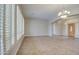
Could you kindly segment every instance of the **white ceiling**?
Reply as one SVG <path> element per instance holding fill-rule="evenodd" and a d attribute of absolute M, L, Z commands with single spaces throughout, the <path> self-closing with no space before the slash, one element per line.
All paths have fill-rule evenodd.
<path fill-rule="evenodd" d="M 23 15 L 25 18 L 29 18 L 27 17 L 32 18 L 33 18 L 45 20 L 52 20 L 58 17 L 57 14 L 58 16 L 58 12 L 65 10 L 67 10 L 71 12 L 71 14 L 78 14 L 79 12 L 79 5 L 77 4 L 23 4 L 22 6 L 21 4 L 21 9 L 23 13 Z"/>

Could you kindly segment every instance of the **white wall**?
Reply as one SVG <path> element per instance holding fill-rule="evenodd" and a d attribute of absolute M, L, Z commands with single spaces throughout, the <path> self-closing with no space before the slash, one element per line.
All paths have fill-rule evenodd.
<path fill-rule="evenodd" d="M 49 21 L 49 27 L 48 25 L 49 30 L 48 28 L 49 36 L 52 36 L 52 30 L 53 32 L 52 25 Z"/>
<path fill-rule="evenodd" d="M 55 34 L 57 35 L 61 35 L 61 30 L 62 32 L 60 23 L 56 23 L 55 26 L 55 30 L 56 30 Z"/>
<path fill-rule="evenodd" d="M 52 34 L 55 35 L 63 35 L 63 31 L 64 27 L 63 22 L 56 22 L 58 23 L 53 23 L 52 26 Z"/>
<path fill-rule="evenodd" d="M 40 36 L 45 35 L 45 36 L 49 35 L 48 30 L 48 24 L 49 22 L 45 20 L 35 19 L 25 19 L 24 23 L 25 21 L 25 36 Z"/>
<path fill-rule="evenodd" d="M 75 37 L 79 38 L 79 22 L 75 24 L 76 28 L 75 26 L 76 30 Z"/>

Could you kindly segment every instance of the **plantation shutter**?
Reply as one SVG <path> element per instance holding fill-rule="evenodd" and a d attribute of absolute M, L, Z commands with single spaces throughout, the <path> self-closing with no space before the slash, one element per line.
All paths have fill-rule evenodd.
<path fill-rule="evenodd" d="M 3 42 L 4 38 L 4 31 L 3 33 L 4 27 L 4 5 L 0 5 L 0 54 L 4 54 L 4 46 Z"/>

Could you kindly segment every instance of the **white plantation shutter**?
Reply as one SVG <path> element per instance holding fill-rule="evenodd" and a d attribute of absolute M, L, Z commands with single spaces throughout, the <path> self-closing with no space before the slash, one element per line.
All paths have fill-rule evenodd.
<path fill-rule="evenodd" d="M 8 5 L 9 4 L 5 5 L 5 32 L 4 30 L 5 36 L 4 45 L 5 49 L 3 50 L 5 50 L 5 54 L 9 53 L 7 51 L 11 48 L 14 43 L 15 45 L 16 37 L 16 32 L 15 34 L 16 30 L 15 28 L 16 24 L 15 19 L 16 21 L 15 17 L 16 17 L 15 13 L 16 15 L 15 10 L 15 5 L 10 4 Z"/>
<path fill-rule="evenodd" d="M 12 10 L 11 5 L 5 5 L 5 42 L 4 40 L 5 44 L 4 42 L 5 48 L 5 52 L 6 54 L 9 49 L 10 49 L 11 45 L 11 41 L 12 33 L 11 35 L 12 31 L 12 19 L 11 10 L 12 12 L 11 8 Z"/>
<path fill-rule="evenodd" d="M 0 5 L 0 54 L 6 54 L 7 52 L 15 42 L 16 41 L 15 38 L 16 40 L 15 35 L 16 37 L 15 33 L 15 29 L 16 31 L 15 26 L 16 26 L 15 23 L 15 5 L 9 5 L 11 4 L 7 5 L 9 4 L 5 5 Z"/>
<path fill-rule="evenodd" d="M 6 5 L 5 10 L 5 52 L 9 49 L 10 45 L 9 47 L 10 43 L 9 45 L 10 40 L 9 42 L 10 34 L 10 28 L 9 21 L 10 23 L 9 19 L 10 20 L 9 16 L 10 12 L 9 14 L 10 9 L 9 11 L 9 7 L 10 6 Z"/>
<path fill-rule="evenodd" d="M 12 33 L 12 37 L 11 40 L 12 38 L 11 43 L 12 45 L 15 44 L 16 40 L 16 27 L 15 29 L 16 25 L 16 7 L 14 6 L 17 6 L 13 4 L 12 7 L 12 13 L 11 11 L 12 15 L 12 30 L 11 35 Z"/>
<path fill-rule="evenodd" d="M 19 39 L 24 33 L 24 19 L 22 15 L 20 10 L 19 9 L 18 7 L 17 9 L 17 5 L 7 4 L 6 5 L 4 4 L 1 5 L 0 3 L 0 55 L 3 54 L 7 54 L 9 49 L 12 47 L 13 44 L 14 46 L 15 42 L 16 44 Z"/>
<path fill-rule="evenodd" d="M 4 27 L 4 5 L 0 5 L 0 54 L 4 54 L 4 46 L 3 42 L 4 38 L 3 35 L 4 37 L 4 31 L 3 33 Z"/>

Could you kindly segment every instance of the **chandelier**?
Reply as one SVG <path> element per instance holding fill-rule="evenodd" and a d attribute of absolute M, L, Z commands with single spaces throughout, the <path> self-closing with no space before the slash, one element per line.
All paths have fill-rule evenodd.
<path fill-rule="evenodd" d="M 66 11 L 59 12 L 58 15 L 60 18 L 67 18 L 68 15 L 70 15 L 70 11 L 64 10 Z"/>

